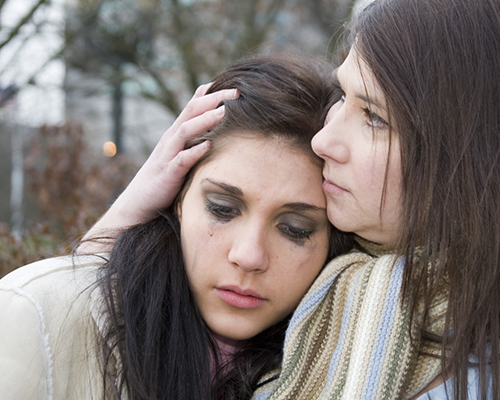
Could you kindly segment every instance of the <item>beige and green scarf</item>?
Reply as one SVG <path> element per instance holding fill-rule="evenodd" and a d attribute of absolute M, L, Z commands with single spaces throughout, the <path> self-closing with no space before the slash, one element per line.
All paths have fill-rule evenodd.
<path fill-rule="evenodd" d="M 439 350 L 431 343 L 418 341 L 419 335 L 411 326 L 409 307 L 403 304 L 400 299 L 404 263 L 402 258 L 397 259 L 388 248 L 360 240 L 364 251 L 355 251 L 335 259 L 327 265 L 300 303 L 290 323 L 285 340 L 283 364 L 278 379 L 262 386 L 254 395 L 253 400 L 316 399 L 407 399 L 416 395 L 440 373 L 440 359 L 423 353 L 439 354 Z M 437 333 L 442 332 L 446 302 L 445 292 L 432 307 L 428 328 Z"/>

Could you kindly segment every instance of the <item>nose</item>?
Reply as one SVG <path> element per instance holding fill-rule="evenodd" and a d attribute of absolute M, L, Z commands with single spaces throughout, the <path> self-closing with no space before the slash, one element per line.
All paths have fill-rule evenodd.
<path fill-rule="evenodd" d="M 269 263 L 268 244 L 266 238 L 265 229 L 260 223 L 250 221 L 250 223 L 245 225 L 245 229 L 238 233 L 234 236 L 231 248 L 228 255 L 229 262 L 246 272 L 257 272 L 261 273 L 267 271 L 269 267 Z"/>
<path fill-rule="evenodd" d="M 311 143 L 313 151 L 320 157 L 326 161 L 331 160 L 341 164 L 349 162 L 350 152 L 347 140 L 348 135 L 346 135 L 347 128 L 344 102 L 340 101 L 332 106 L 328 114 L 327 121 L 325 125 L 313 138 Z"/>

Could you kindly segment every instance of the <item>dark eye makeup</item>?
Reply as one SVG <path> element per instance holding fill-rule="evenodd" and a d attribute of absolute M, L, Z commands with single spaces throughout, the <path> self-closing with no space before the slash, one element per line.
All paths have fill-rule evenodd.
<path fill-rule="evenodd" d="M 208 213 L 219 222 L 228 222 L 242 214 L 241 205 L 226 199 L 224 194 L 220 196 L 207 194 L 205 197 L 205 208 Z M 309 239 L 315 231 L 311 226 L 310 228 L 311 222 L 301 224 L 297 217 L 288 217 L 289 213 L 285 213 L 277 224 L 276 226 L 281 233 L 290 240 L 298 244 L 303 244 L 305 240 Z M 303 225 L 310 225 L 306 227 Z"/>
<path fill-rule="evenodd" d="M 282 223 L 281 222 L 278 226 L 278 227 L 283 234 L 294 240 L 298 241 L 302 241 L 306 239 L 309 239 L 312 234 L 314 233 L 314 229 L 303 229 Z"/>
<path fill-rule="evenodd" d="M 207 197 L 205 197 L 205 208 L 212 216 L 221 221 L 226 222 L 241 214 L 240 210 L 236 206 L 231 204 L 228 202 L 223 202 L 222 200 L 217 202 L 211 200 Z"/>

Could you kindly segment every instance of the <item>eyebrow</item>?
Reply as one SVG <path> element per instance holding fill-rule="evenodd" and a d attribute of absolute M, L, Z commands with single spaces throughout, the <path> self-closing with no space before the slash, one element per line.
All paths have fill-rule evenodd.
<path fill-rule="evenodd" d="M 294 202 L 290 203 L 283 204 L 283 207 L 294 211 L 325 211 L 327 208 L 318 207 L 311 204 L 300 202 Z M 220 182 L 218 182 L 208 178 L 207 178 L 202 181 L 202 183 L 206 181 L 212 184 L 233 195 L 243 197 L 243 191 L 238 187 Z"/>
<path fill-rule="evenodd" d="M 288 208 L 295 211 L 325 211 L 326 209 L 327 208 L 318 207 L 311 204 L 299 202 L 296 202 L 292 203 L 287 203 L 282 207 L 287 208 Z"/>
<path fill-rule="evenodd" d="M 208 178 L 207 178 L 202 181 L 207 181 L 214 185 L 231 194 L 238 196 L 243 196 L 243 191 L 238 187 L 230 185 L 220 182 L 214 181 Z"/>
<path fill-rule="evenodd" d="M 357 94 L 356 97 L 361 100 L 368 103 L 373 105 L 383 110 L 385 109 L 384 107 L 378 100 L 371 97 L 365 94 Z"/>
<path fill-rule="evenodd" d="M 364 94 L 356 94 L 356 96 L 355 97 L 363 101 L 373 105 L 383 110 L 385 110 L 385 108 L 380 101 L 375 98 L 368 96 L 370 95 Z M 338 76 L 338 72 L 340 68 L 340 66 L 333 71 L 333 78 L 336 84 L 338 84 L 342 89 L 343 85 L 340 82 L 340 80 Z"/>

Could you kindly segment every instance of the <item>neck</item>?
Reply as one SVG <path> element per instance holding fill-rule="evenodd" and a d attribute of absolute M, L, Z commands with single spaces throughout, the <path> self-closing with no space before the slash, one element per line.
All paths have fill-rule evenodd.
<path fill-rule="evenodd" d="M 210 367 L 212 380 L 217 379 L 226 374 L 233 366 L 232 356 L 238 351 L 239 345 L 242 342 L 227 338 L 213 332 L 210 332 L 214 340 L 216 345 L 217 359 L 217 364 L 214 359 L 214 355 L 210 352 Z M 215 366 L 218 365 L 218 368 Z"/>
<path fill-rule="evenodd" d="M 237 352 L 242 342 L 237 340 L 227 338 L 218 334 L 211 332 L 211 334 L 216 344 L 218 371 L 216 371 L 216 364 L 214 359 L 214 355 L 211 354 L 211 368 L 212 380 L 217 376 L 225 375 L 229 369 L 233 367 L 233 363 L 232 359 L 233 355 Z"/>
<path fill-rule="evenodd" d="M 241 341 L 236 340 L 225 337 L 218 334 L 214 332 L 211 332 L 212 336 L 214 339 L 217 345 L 218 354 L 221 364 L 225 364 L 238 350 L 241 344 Z"/>

